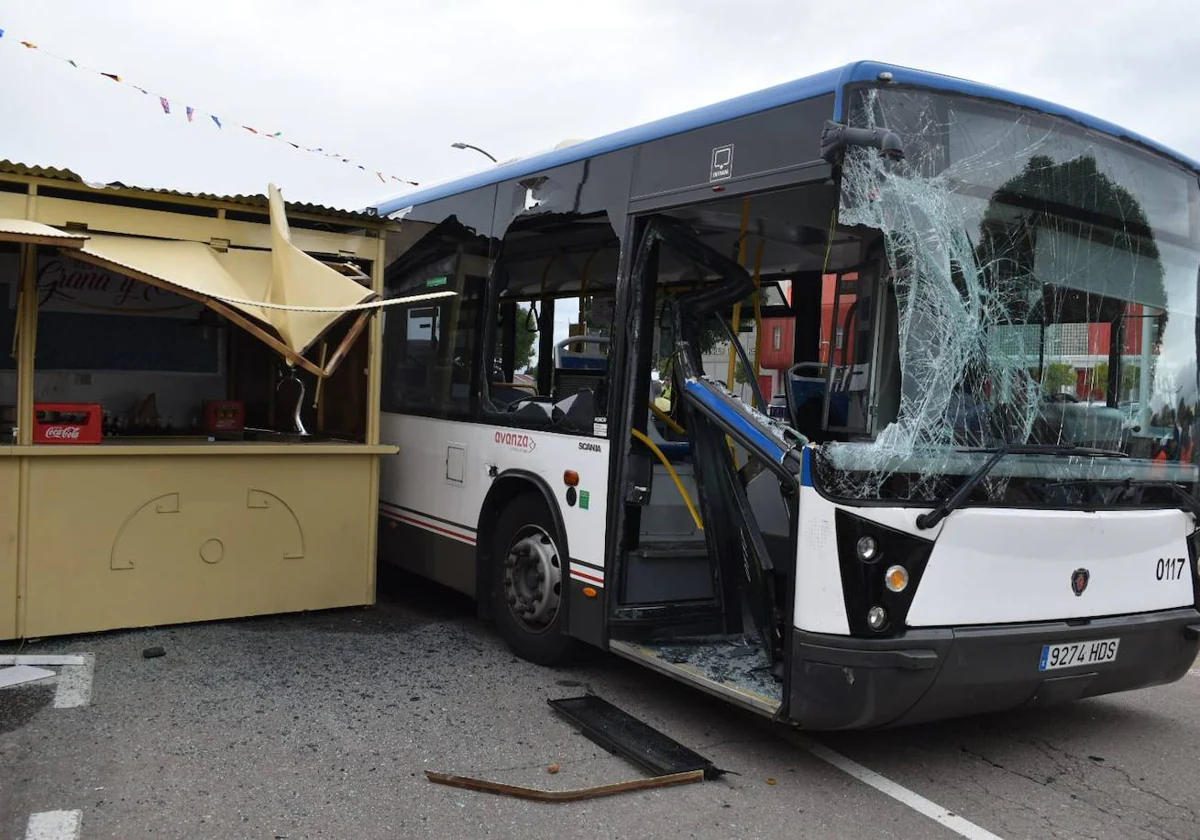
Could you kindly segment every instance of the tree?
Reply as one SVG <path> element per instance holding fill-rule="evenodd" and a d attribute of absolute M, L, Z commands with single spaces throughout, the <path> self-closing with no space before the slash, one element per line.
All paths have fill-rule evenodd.
<path fill-rule="evenodd" d="M 1120 382 L 1116 402 L 1119 403 L 1129 398 L 1130 394 L 1136 392 L 1140 384 L 1140 367 L 1132 364 L 1122 365 Z M 1107 362 L 1101 362 L 1096 365 L 1092 372 L 1092 388 L 1106 394 L 1108 389 L 1109 367 Z"/>
<path fill-rule="evenodd" d="M 531 307 L 517 306 L 516 311 L 516 345 L 514 359 L 514 371 L 527 371 L 530 365 L 537 336 L 537 328 L 534 317 L 530 313 Z"/>
<path fill-rule="evenodd" d="M 1077 384 L 1077 378 L 1074 370 L 1070 365 L 1063 363 L 1051 363 L 1046 367 L 1043 377 L 1044 386 L 1050 394 L 1057 394 L 1067 387 L 1074 389 Z"/>
<path fill-rule="evenodd" d="M 1122 370 L 1121 375 L 1121 397 L 1124 399 L 1140 388 L 1141 368 L 1136 365 L 1125 365 Z"/>

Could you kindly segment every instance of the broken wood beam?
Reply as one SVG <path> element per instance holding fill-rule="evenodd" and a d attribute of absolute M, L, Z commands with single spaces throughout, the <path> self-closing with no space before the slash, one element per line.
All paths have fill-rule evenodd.
<path fill-rule="evenodd" d="M 566 802 L 586 800 L 628 792 L 700 782 L 704 780 L 704 770 L 697 770 L 572 790 L 552 791 L 488 781 L 430 771 L 424 771 L 431 782 L 449 786 L 543 802 Z"/>

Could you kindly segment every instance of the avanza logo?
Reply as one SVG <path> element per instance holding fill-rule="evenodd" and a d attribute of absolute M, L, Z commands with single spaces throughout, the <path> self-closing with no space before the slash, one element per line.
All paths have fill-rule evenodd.
<path fill-rule="evenodd" d="M 497 431 L 495 434 L 495 443 L 527 453 L 533 452 L 536 448 L 536 442 L 530 435 L 519 433 Z"/>
<path fill-rule="evenodd" d="M 46 438 L 51 439 L 78 440 L 81 436 L 82 427 L 76 426 L 53 426 L 46 429 L 44 433 Z"/>

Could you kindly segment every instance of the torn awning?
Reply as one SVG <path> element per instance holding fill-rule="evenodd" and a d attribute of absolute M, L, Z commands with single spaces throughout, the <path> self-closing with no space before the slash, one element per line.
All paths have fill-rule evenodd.
<path fill-rule="evenodd" d="M 47 245 L 73 249 L 82 247 L 88 236 L 63 231 L 47 225 L 23 219 L 0 218 L 0 241 L 39 245 Z"/>
<path fill-rule="evenodd" d="M 370 289 L 320 262 L 292 244 L 283 201 L 279 189 L 271 183 L 268 189 L 271 230 L 271 267 L 270 280 L 264 299 L 267 303 L 301 306 L 353 306 L 377 297 Z M 268 317 L 288 345 L 302 353 L 344 313 L 267 309 Z M 364 318 L 369 310 L 363 310 Z"/>
<path fill-rule="evenodd" d="M 208 245 L 200 242 L 150 239 L 93 234 L 81 249 L 71 252 L 73 258 L 112 270 L 203 303 L 256 336 L 292 362 L 319 376 L 329 373 L 305 358 L 303 353 L 307 346 L 293 344 L 276 324 L 286 321 L 285 314 L 257 304 L 269 302 L 268 294 L 272 276 L 272 253 L 234 249 L 220 254 Z M 330 325 L 345 312 L 335 311 L 320 313 Z M 360 286 L 361 296 L 369 296 L 369 291 Z M 339 280 L 352 281 L 330 270 Z"/>
<path fill-rule="evenodd" d="M 220 259 L 220 255 L 208 245 L 200 242 L 150 239 L 93 234 L 78 252 L 71 254 L 74 258 L 125 274 L 152 285 L 199 300 L 215 299 L 221 301 L 260 298 L 262 293 L 229 272 Z M 230 303 L 233 307 L 265 324 L 270 324 L 264 308 L 242 303 Z M 260 274 L 269 271 L 269 255 L 248 251 L 251 258 L 257 258 Z"/>
<path fill-rule="evenodd" d="M 202 242 L 151 239 L 97 234 L 90 235 L 80 249 L 70 252 L 74 258 L 114 270 L 155 286 L 198 300 L 258 337 L 290 361 L 319 376 L 329 376 L 362 331 L 370 314 L 384 305 L 405 302 L 397 299 L 382 302 L 372 290 L 303 252 L 291 243 L 279 189 L 270 185 L 271 251 L 232 248 L 221 253 Z M 352 312 L 358 318 L 323 367 L 307 359 L 303 354 L 339 320 Z"/>

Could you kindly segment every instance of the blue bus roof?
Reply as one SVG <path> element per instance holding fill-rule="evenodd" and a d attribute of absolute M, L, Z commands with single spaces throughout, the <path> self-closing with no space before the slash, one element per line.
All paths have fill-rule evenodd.
<path fill-rule="evenodd" d="M 655 140 L 827 94 L 835 94 L 834 119 L 842 119 L 842 92 L 849 83 L 875 80 L 883 72 L 891 73 L 895 83 L 929 88 L 971 96 L 993 99 L 1067 119 L 1110 135 L 1133 141 L 1156 151 L 1200 173 L 1200 163 L 1157 142 L 1104 120 L 1041 99 L 962 79 L 873 61 L 859 61 L 841 67 L 586 141 L 561 149 L 518 160 L 441 184 L 409 192 L 381 202 L 373 208 L 380 216 L 387 216 L 399 210 Z"/>

